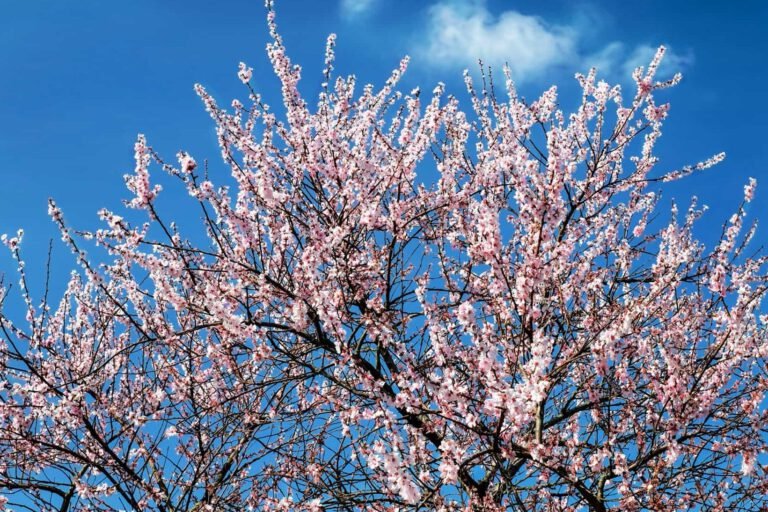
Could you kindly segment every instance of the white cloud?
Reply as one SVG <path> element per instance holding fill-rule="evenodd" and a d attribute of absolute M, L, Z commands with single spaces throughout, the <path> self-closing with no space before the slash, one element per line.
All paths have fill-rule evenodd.
<path fill-rule="evenodd" d="M 368 13 L 374 6 L 377 0 L 341 0 L 340 7 L 341 13 L 344 18 L 351 19 L 359 17 Z"/>
<path fill-rule="evenodd" d="M 429 9 L 430 19 L 426 34 L 427 38 L 416 51 L 417 55 L 423 56 L 426 62 L 437 67 L 449 67 L 454 66 L 471 67 L 480 59 L 493 66 L 508 64 L 516 81 L 530 78 L 551 67 L 566 63 L 571 59 L 575 51 L 576 35 L 571 29 L 547 24 L 540 18 L 509 10 L 495 18 L 487 9 L 482 1 L 453 3 L 439 2 Z"/>
<path fill-rule="evenodd" d="M 511 69 L 513 79 L 519 83 L 540 78 L 542 74 L 555 68 L 567 68 L 568 72 L 585 72 L 592 66 L 597 67 L 601 76 L 611 80 L 628 81 L 634 68 L 640 65 L 647 66 L 657 49 L 651 45 L 628 46 L 615 40 L 596 50 L 586 51 L 581 46 L 593 24 L 577 23 L 565 26 L 548 23 L 539 17 L 510 10 L 505 11 L 496 16 L 487 9 L 484 0 L 441 0 L 429 8 L 429 19 L 426 31 L 414 50 L 414 55 L 423 58 L 424 64 L 439 68 L 461 67 L 470 69 L 476 66 L 478 58 L 496 68 L 506 63 Z M 693 63 L 692 54 L 682 55 L 668 49 L 659 71 L 660 78 L 669 77 Z"/>

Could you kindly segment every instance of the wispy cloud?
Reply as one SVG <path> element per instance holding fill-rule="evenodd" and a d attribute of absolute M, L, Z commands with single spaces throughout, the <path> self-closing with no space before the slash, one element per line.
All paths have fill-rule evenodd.
<path fill-rule="evenodd" d="M 602 75 L 625 81 L 629 80 L 634 70 L 638 67 L 647 67 L 659 47 L 648 44 L 641 44 L 629 48 L 621 42 L 611 42 L 598 51 L 580 58 L 584 68 L 596 67 Z M 657 72 L 657 77 L 663 79 L 672 77 L 675 73 L 680 72 L 691 66 L 695 60 L 691 51 L 681 55 L 666 44 L 666 52 Z"/>
<path fill-rule="evenodd" d="M 369 13 L 374 7 L 377 0 L 341 0 L 340 5 L 341 16 L 349 20 L 358 18 Z"/>
<path fill-rule="evenodd" d="M 594 67 L 598 69 L 601 74 L 615 74 L 621 66 L 621 62 L 625 59 L 627 51 L 623 43 L 614 41 L 608 44 L 596 51 L 585 56 L 580 59 L 580 64 L 583 63 L 583 71 L 589 68 Z M 650 61 L 650 57 L 649 59 L 642 65 L 647 65 Z M 625 78 L 629 78 L 632 74 L 626 74 Z"/>
<path fill-rule="evenodd" d="M 560 25 L 549 23 L 541 17 L 508 10 L 495 15 L 488 10 L 484 0 L 441 0 L 430 7 L 428 24 L 424 34 L 415 46 L 414 55 L 422 57 L 425 64 L 438 68 L 473 67 L 479 58 L 496 68 L 507 63 L 516 82 L 533 81 L 555 68 L 584 72 L 592 66 L 598 67 L 602 76 L 626 82 L 636 66 L 648 64 L 657 48 L 651 45 L 628 46 L 620 42 L 610 42 L 597 49 L 583 49 L 589 24 Z M 682 55 L 668 50 L 659 73 L 671 75 L 693 63 L 692 55 Z"/>
<path fill-rule="evenodd" d="M 693 54 L 689 52 L 685 54 L 676 53 L 672 48 L 667 47 L 664 57 L 658 71 L 660 78 L 665 78 L 673 75 L 692 65 L 694 60 Z M 631 75 L 634 69 L 640 66 L 647 66 L 657 50 L 657 47 L 650 45 L 640 45 L 635 47 L 632 51 L 623 61 L 621 65 L 621 69 L 625 75 Z"/>

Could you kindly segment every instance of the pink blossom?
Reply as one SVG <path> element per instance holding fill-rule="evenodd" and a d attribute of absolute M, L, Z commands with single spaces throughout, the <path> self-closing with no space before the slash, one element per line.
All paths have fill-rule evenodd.
<path fill-rule="evenodd" d="M 253 69 L 249 67 L 244 63 L 240 61 L 239 66 L 238 76 L 243 84 L 248 84 L 252 77 Z"/>

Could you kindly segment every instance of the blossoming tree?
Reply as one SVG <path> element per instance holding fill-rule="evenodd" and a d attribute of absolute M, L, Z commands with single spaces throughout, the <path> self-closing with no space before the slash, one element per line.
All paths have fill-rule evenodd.
<path fill-rule="evenodd" d="M 301 70 L 289 61 L 270 12 L 268 54 L 283 90 L 284 116 L 274 114 L 251 87 L 251 69 L 241 64 L 240 74 L 251 100 L 222 109 L 200 85 L 196 89 L 216 124 L 222 155 L 232 177 L 203 172 L 188 153 L 179 153 L 178 165 L 167 164 L 140 136 L 135 146 L 136 168 L 125 180 L 132 195 L 127 206 L 146 212 L 147 223 L 135 225 L 112 211 L 101 211 L 105 229 L 76 236 L 53 201 L 49 211 L 79 263 L 58 306 L 38 303 L 27 290 L 19 237 L 3 239 L 18 261 L 26 323 L 2 316 L 0 350 L 0 509 L 210 511 L 275 510 L 337 511 L 456 510 L 578 511 L 764 510 L 768 503 L 768 480 L 764 466 L 768 427 L 765 318 L 759 311 L 766 292 L 765 258 L 745 253 L 754 229 L 746 228 L 744 205 L 732 216 L 715 248 L 707 251 L 691 234 L 701 210 L 694 204 L 682 215 L 674 207 L 664 223 L 657 218 L 659 184 L 716 164 L 722 156 L 676 171 L 658 172 L 653 150 L 669 107 L 656 101 L 657 92 L 678 82 L 654 80 L 663 48 L 647 68 L 635 71 L 636 90 L 627 98 L 591 73 L 577 76 L 584 93 L 573 114 L 560 112 L 554 87 L 530 104 L 518 97 L 511 79 L 498 95 L 490 82 L 477 89 L 468 74 L 469 113 L 439 85 L 425 101 L 416 91 L 404 96 L 395 90 L 407 59 L 380 90 L 368 85 L 357 92 L 354 77 L 332 78 L 333 38 L 328 41 L 325 84 L 314 109 L 297 90 Z M 161 215 L 149 170 L 152 163 L 177 179 L 195 201 L 210 243 L 197 244 Z M 89 239 L 107 251 L 106 263 L 96 265 L 82 249 Z M 420 174 L 430 161 L 436 165 L 433 181 Z M 755 183 L 745 186 L 744 203 L 752 199 Z"/>

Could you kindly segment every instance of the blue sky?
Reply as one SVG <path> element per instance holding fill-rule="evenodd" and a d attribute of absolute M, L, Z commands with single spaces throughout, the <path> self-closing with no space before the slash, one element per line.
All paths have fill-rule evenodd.
<path fill-rule="evenodd" d="M 451 92 L 462 93 L 461 71 L 481 57 L 496 67 L 509 61 L 523 95 L 531 99 L 553 82 L 561 86 L 565 104 L 575 99 L 573 73 L 596 65 L 608 81 L 628 83 L 628 68 L 647 61 L 656 45 L 665 44 L 671 49 L 664 72 L 683 71 L 683 83 L 664 97 L 673 104 L 658 150 L 662 169 L 672 169 L 725 150 L 729 157 L 722 165 L 673 186 L 663 196 L 686 205 L 691 194 L 712 208 L 702 220 L 700 235 L 711 240 L 740 201 L 743 185 L 751 175 L 760 181 L 750 215 L 768 224 L 768 170 L 766 84 L 768 65 L 768 2 L 647 0 L 643 2 L 454 0 L 276 0 L 278 23 L 292 58 L 304 67 L 304 93 L 314 95 L 320 82 L 325 37 L 331 32 L 338 33 L 337 72 L 357 74 L 361 81 L 381 84 L 405 53 L 414 57 L 402 88 L 407 91 L 417 85 L 430 91 L 437 81 L 444 81 Z M 222 171 L 211 122 L 191 87 L 199 81 L 224 104 L 247 95 L 235 72 L 241 59 L 255 68 L 254 85 L 277 105 L 277 85 L 263 52 L 267 37 L 262 0 L 194 0 L 68 1 L 36 0 L 3 3 L 0 19 L 0 232 L 26 231 L 24 247 L 32 274 L 44 261 L 48 240 L 58 235 L 46 215 L 46 198 L 55 197 L 73 228 L 96 228 L 96 211 L 104 206 L 117 210 L 126 194 L 121 177 L 132 169 L 132 147 L 137 133 L 145 133 L 150 143 L 171 161 L 178 150 L 187 150 L 199 161 L 209 158 L 213 172 Z M 171 218 L 195 213 L 190 204 L 169 200 L 161 205 Z M 60 245 L 55 252 L 56 268 L 69 268 L 73 263 Z M 757 246 L 767 237 L 768 225 L 759 231 Z M 4 256 L 0 258 L 0 270 L 12 271 Z"/>

